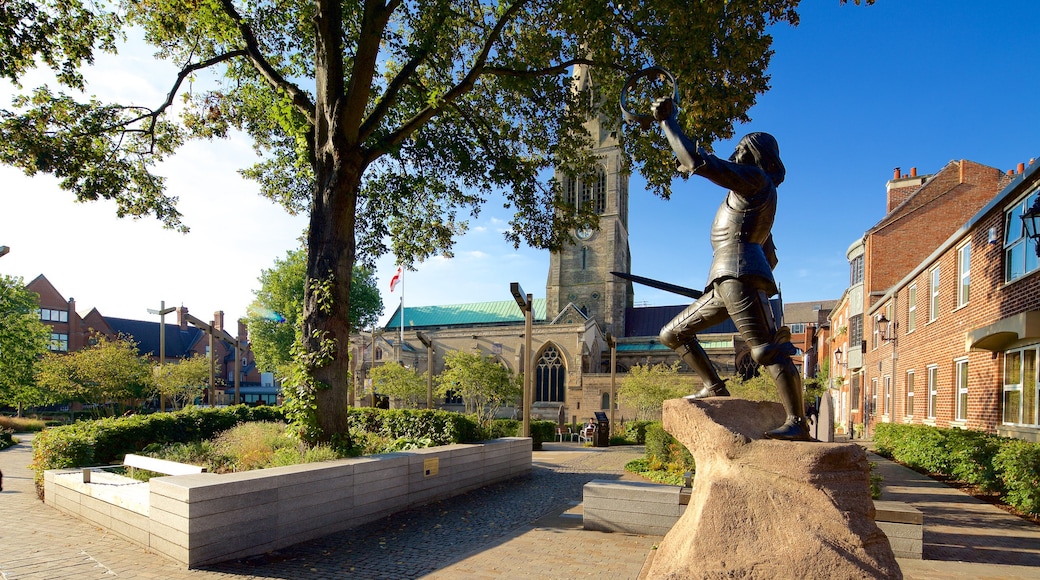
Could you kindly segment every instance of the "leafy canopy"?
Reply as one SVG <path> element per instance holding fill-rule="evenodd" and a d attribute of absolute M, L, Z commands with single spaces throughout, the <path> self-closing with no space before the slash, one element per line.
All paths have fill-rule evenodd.
<path fill-rule="evenodd" d="M 442 397 L 453 395 L 463 398 L 467 412 L 476 414 L 478 423 L 483 426 L 488 426 L 501 407 L 518 403 L 522 393 L 522 378 L 495 360 L 494 356 L 462 351 L 449 351 L 444 358 L 444 370 L 437 376 L 437 394 Z"/>
<path fill-rule="evenodd" d="M 678 361 L 671 366 L 663 363 L 652 365 L 634 365 L 622 379 L 618 392 L 619 404 L 636 409 L 638 420 L 651 420 L 660 419 L 664 400 L 680 398 L 695 391 L 691 375 L 679 373 Z"/>
<path fill-rule="evenodd" d="M 255 298 L 248 311 L 246 319 L 252 351 L 260 368 L 274 370 L 282 378 L 288 371 L 286 365 L 290 364 L 293 344 L 299 339 L 302 327 L 306 272 L 306 252 L 303 248 L 287 252 L 284 259 L 276 259 L 272 268 L 263 270 L 259 278 L 260 288 L 254 291 Z M 352 328 L 373 327 L 384 309 L 374 273 L 371 269 L 355 265 L 350 292 L 350 323 Z"/>
<path fill-rule="evenodd" d="M 34 377 L 38 360 L 47 352 L 50 339 L 50 327 L 40 321 L 38 296 L 26 288 L 21 278 L 0 275 L 0 403 L 18 406 L 36 406 L 55 402 L 54 394 L 38 387 Z"/>
<path fill-rule="evenodd" d="M 368 376 L 372 381 L 373 387 L 376 393 L 387 395 L 394 399 L 407 408 L 418 408 L 421 402 L 425 406 L 427 391 L 427 382 L 425 374 L 421 374 L 394 361 L 390 361 L 384 364 L 375 366 L 369 371 Z"/>
<path fill-rule="evenodd" d="M 728 136 L 767 86 L 772 23 L 797 23 L 796 0 L 735 0 L 692 3 L 670 0 L 648 3 L 577 0 L 517 0 L 501 3 L 387 1 L 307 2 L 154 0 L 94 3 L 71 0 L 12 1 L 0 8 L 0 20 L 17 32 L 0 44 L 0 76 L 19 82 L 35 65 L 53 69 L 58 87 L 31 89 L 0 115 L 0 160 L 30 173 L 52 173 L 81 200 L 114 199 L 120 215 L 155 215 L 171 228 L 186 228 L 154 167 L 187 140 L 219 138 L 238 130 L 251 136 L 260 160 L 242 173 L 258 182 L 262 193 L 293 211 L 308 210 L 315 187 L 314 165 L 333 148 L 353 149 L 362 174 L 355 228 L 359 255 L 367 261 L 389 250 L 407 261 L 450 250 L 452 237 L 465 229 L 464 214 L 475 213 L 491 191 L 501 191 L 515 212 L 507 238 L 541 247 L 558 247 L 578 221 L 595 222 L 589 213 L 564 212 L 543 172 L 557 164 L 577 173 L 592 172 L 591 137 L 582 125 L 599 109 L 608 125 L 618 121 L 617 96 L 625 76 L 651 63 L 669 67 L 679 78 L 685 128 L 705 144 Z M 140 31 L 158 58 L 174 64 L 179 71 L 161 104 L 108 103 L 76 94 L 87 86 L 83 72 L 97 51 L 116 52 L 130 30 Z M 654 192 L 667 196 L 676 171 L 669 152 L 657 132 L 623 132 L 620 136 L 633 170 L 644 172 Z M 592 67 L 591 82 L 575 87 L 569 72 L 576 65 Z M 341 106 L 327 111 L 325 99 L 340 100 Z"/>

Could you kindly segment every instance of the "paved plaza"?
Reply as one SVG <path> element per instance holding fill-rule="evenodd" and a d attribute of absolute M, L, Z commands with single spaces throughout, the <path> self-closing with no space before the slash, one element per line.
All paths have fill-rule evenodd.
<path fill-rule="evenodd" d="M 368 525 L 264 555 L 189 571 L 118 537 L 52 509 L 36 499 L 28 464 L 31 459 L 30 436 L 20 435 L 21 444 L 0 453 L 4 490 L 0 495 L 0 580 L 71 578 L 228 578 L 243 579 L 420 578 L 453 579 L 610 577 L 617 580 L 639 578 L 661 537 L 586 531 L 581 526 L 581 486 L 593 479 L 636 479 L 622 470 L 624 463 L 643 454 L 643 447 L 584 448 L 572 443 L 545 444 L 545 451 L 534 452 L 534 467 L 530 475 L 380 520 Z M 924 560 L 898 560 L 908 579 L 1040 579 L 1040 527 L 904 468 L 872 455 L 885 479 L 884 499 L 911 503 L 925 514 Z"/>

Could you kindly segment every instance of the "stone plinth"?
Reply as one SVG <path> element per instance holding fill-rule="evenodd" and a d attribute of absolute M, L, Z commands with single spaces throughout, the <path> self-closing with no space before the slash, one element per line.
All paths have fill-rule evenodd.
<path fill-rule="evenodd" d="M 857 445 L 771 441 L 761 434 L 783 422 L 784 414 L 779 404 L 726 398 L 698 400 L 677 399 L 664 402 L 664 428 L 689 449 L 697 462 L 694 488 L 686 511 L 660 544 L 649 573 L 650 578 L 684 579 L 689 578 L 902 578 L 887 538 L 874 522 L 875 510 L 869 492 L 869 468 L 864 450 Z"/>

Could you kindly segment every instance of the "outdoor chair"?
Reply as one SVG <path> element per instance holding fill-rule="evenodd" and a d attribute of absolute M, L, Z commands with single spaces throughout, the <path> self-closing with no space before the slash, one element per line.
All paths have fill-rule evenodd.
<path fill-rule="evenodd" d="M 565 437 L 569 441 L 573 442 L 578 434 L 571 432 L 569 428 L 561 426 L 557 426 L 556 431 L 556 437 L 558 442 L 563 442 Z"/>

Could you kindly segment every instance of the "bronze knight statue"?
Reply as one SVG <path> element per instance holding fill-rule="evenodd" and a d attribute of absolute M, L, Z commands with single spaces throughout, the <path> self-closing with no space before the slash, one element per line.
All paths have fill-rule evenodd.
<path fill-rule="evenodd" d="M 772 271 L 777 262 L 771 231 L 777 205 L 777 187 L 786 177 L 776 140 L 769 134 L 758 132 L 744 136 L 727 162 L 701 149 L 683 133 L 677 121 L 678 108 L 672 96 L 655 100 L 652 115 L 662 129 L 683 169 L 730 190 L 715 217 L 711 230 L 711 242 L 714 254 L 704 294 L 663 327 L 660 333 L 661 342 L 674 350 L 702 379 L 703 389 L 687 398 L 729 396 L 729 392 L 696 337 L 697 333 L 730 317 L 750 348 L 753 361 L 767 369 L 774 382 L 787 415 L 784 425 L 765 433 L 767 438 L 797 441 L 812 441 L 806 421 L 801 378 L 791 356 L 797 351 L 790 341 L 790 331 L 785 327 L 776 328 L 768 298 L 778 292 Z"/>

